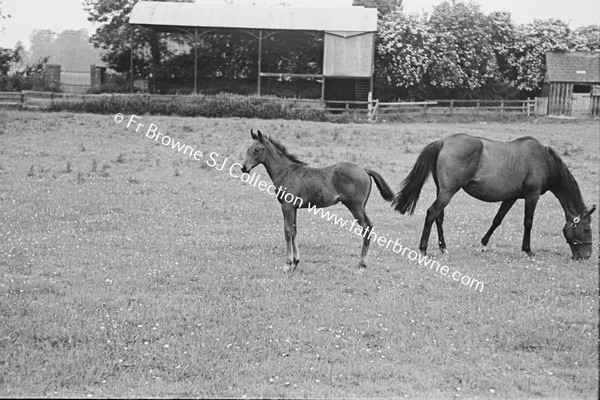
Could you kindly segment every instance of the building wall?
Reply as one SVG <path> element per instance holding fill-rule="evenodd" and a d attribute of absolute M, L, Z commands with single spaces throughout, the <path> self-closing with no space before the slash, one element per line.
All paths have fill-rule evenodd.
<path fill-rule="evenodd" d="M 572 103 L 573 83 L 568 83 L 552 82 L 549 87 L 548 102 L 548 115 L 562 116 L 571 116 Z"/>
<path fill-rule="evenodd" d="M 372 74 L 372 60 L 374 47 L 374 34 L 371 32 L 360 33 L 350 32 L 325 32 L 324 49 L 323 74 L 329 77 L 355 77 L 370 78 Z"/>
<path fill-rule="evenodd" d="M 560 82 L 553 82 L 549 84 L 548 99 L 548 115 L 559 116 L 568 116 L 579 117 L 596 116 L 600 115 L 600 97 L 592 89 L 595 85 L 590 85 L 590 93 L 573 93 L 574 83 Z"/>

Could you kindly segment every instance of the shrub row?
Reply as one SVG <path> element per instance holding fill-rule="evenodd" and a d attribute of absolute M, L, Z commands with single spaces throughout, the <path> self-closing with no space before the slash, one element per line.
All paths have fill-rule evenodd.
<path fill-rule="evenodd" d="M 110 95 L 95 97 L 67 98 L 63 100 L 55 100 L 49 107 L 49 111 L 60 111 L 111 114 L 117 113 L 134 114 L 168 115 L 214 117 L 230 117 L 272 119 L 286 119 L 320 121 L 346 122 L 366 120 L 365 114 L 359 115 L 350 114 L 334 115 L 319 107 L 306 108 L 296 106 L 293 101 L 286 101 L 276 98 L 222 94 L 211 96 L 169 96 L 159 97 L 140 94 L 130 95 Z"/>

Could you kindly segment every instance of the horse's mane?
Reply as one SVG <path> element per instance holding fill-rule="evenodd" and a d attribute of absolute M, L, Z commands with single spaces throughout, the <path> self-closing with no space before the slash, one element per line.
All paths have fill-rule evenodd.
<path fill-rule="evenodd" d="M 553 164 L 558 175 L 558 185 L 566 192 L 572 194 L 572 200 L 574 200 L 576 206 L 580 211 L 585 209 L 585 205 L 577 182 L 569 170 L 567 166 L 556 152 L 551 147 L 545 146 L 547 151 L 552 164 Z"/>
<path fill-rule="evenodd" d="M 302 164 L 306 164 L 306 163 L 298 159 L 298 157 L 290 153 L 284 145 L 278 141 L 274 139 L 269 136 L 267 136 L 267 138 L 271 144 L 281 152 L 290 160 L 295 163 Z"/>

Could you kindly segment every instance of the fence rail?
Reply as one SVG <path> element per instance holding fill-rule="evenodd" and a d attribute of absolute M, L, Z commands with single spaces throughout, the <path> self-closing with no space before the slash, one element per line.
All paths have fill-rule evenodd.
<path fill-rule="evenodd" d="M 449 115 L 463 113 L 478 113 L 481 111 L 505 113 L 517 113 L 529 116 L 536 112 L 536 99 L 518 100 L 459 100 L 455 99 L 445 100 L 436 100 L 416 102 L 381 102 L 374 100 L 370 97 L 368 103 L 368 117 L 369 121 L 375 121 L 381 116 L 398 116 L 410 114 L 445 114 Z"/>

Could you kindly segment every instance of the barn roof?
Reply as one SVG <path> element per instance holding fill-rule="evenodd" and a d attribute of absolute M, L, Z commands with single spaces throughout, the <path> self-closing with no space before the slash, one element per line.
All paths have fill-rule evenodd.
<path fill-rule="evenodd" d="M 321 0 L 322 5 L 318 7 L 319 1 L 308 2 L 313 6 L 306 6 L 286 5 L 286 2 L 280 1 L 283 5 L 267 5 L 263 2 L 252 2 L 259 5 L 254 5 L 247 2 L 228 4 L 205 0 L 192 3 L 145 1 L 139 1 L 133 8 L 129 22 L 132 24 L 158 26 L 197 27 L 245 29 L 285 30 L 333 31 L 375 32 L 377 28 L 377 9 L 358 6 L 348 6 L 334 7 L 330 5 L 344 3 L 339 1 L 326 6 L 328 0 Z"/>
<path fill-rule="evenodd" d="M 600 52 L 546 52 L 547 75 L 546 80 L 550 82 L 595 83 L 600 83 Z"/>

